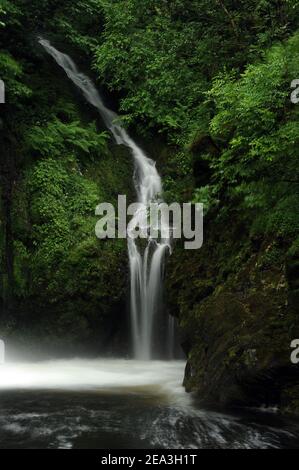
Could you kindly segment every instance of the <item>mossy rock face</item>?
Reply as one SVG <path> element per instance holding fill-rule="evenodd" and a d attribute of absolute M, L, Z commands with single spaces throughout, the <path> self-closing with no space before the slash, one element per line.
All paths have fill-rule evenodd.
<path fill-rule="evenodd" d="M 287 268 L 288 274 L 289 283 L 292 288 L 297 289 L 299 288 L 299 259 L 295 259 L 297 260 L 291 260 L 288 264 Z"/>
<path fill-rule="evenodd" d="M 283 411 L 299 413 L 298 385 L 299 366 L 291 363 L 291 341 L 299 336 L 299 321 L 298 310 L 290 299 L 295 297 L 297 292 L 291 286 L 297 287 L 297 279 L 293 269 L 288 272 L 287 267 L 286 246 L 279 247 L 275 241 L 245 243 L 244 238 L 239 240 L 228 232 L 219 235 L 211 232 L 207 236 L 207 241 L 201 251 L 189 252 L 178 247 L 169 261 L 167 282 L 169 291 L 170 310 L 178 317 L 182 330 L 183 345 L 188 357 L 184 384 L 187 391 L 197 393 L 202 402 L 211 405 L 236 406 L 271 406 L 278 405 Z M 290 281 L 288 275 L 290 271 L 292 277 Z M 232 240 L 229 246 L 228 239 Z"/>
<path fill-rule="evenodd" d="M 275 317 L 275 306 L 263 292 L 243 298 L 233 293 L 224 292 L 202 303 L 196 313 L 198 324 L 196 339 L 196 344 L 190 351 L 189 360 L 192 370 L 196 371 L 200 363 L 199 372 L 195 372 L 192 379 L 193 389 L 200 383 L 199 390 L 203 398 L 224 404 L 245 404 L 257 405 L 261 404 L 272 405 L 276 404 L 280 390 L 272 389 L 273 385 L 277 380 L 278 372 L 286 368 L 291 368 L 289 361 L 290 354 L 288 334 L 280 320 Z"/>
<path fill-rule="evenodd" d="M 282 404 L 286 412 L 290 413 L 291 414 L 299 414 L 299 380 L 297 376 L 297 383 L 294 383 L 294 384 L 284 388 L 284 389 L 281 396 Z"/>
<path fill-rule="evenodd" d="M 76 91 L 65 75 L 45 54 L 35 57 L 36 67 L 30 70 L 30 85 L 33 91 L 34 115 L 29 114 L 16 136 L 11 132 L 11 141 L 22 144 L 22 153 L 18 147 L 12 149 L 22 160 L 13 184 L 12 204 L 13 285 L 9 286 L 7 273 L 0 276 L 0 330 L 8 345 L 13 344 L 24 348 L 49 351 L 54 354 L 105 353 L 127 354 L 129 350 L 129 329 L 127 325 L 128 259 L 126 240 L 100 240 L 96 237 L 95 228 L 100 217 L 95 215 L 96 205 L 106 202 L 116 207 L 118 194 L 127 195 L 128 203 L 136 199 L 133 187 L 134 166 L 132 156 L 126 147 L 116 145 L 109 134 L 105 137 L 103 125 L 98 115 Z M 3 229 L 0 234 L 0 254 L 2 260 L 5 248 Z M 12 297 L 9 312 L 4 307 L 8 297 Z M 87 132 L 83 148 L 81 132 Z M 81 69 L 79 58 L 74 52 L 74 59 Z M 0 206 L 0 219 L 3 220 L 3 210 Z M 67 128 L 70 134 L 60 134 Z M 94 138 L 95 145 L 90 147 Z M 69 142 L 67 135 L 73 139 Z"/>

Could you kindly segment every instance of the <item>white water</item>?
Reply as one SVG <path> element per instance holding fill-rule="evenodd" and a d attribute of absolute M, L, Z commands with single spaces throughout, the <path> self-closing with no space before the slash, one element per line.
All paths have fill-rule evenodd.
<path fill-rule="evenodd" d="M 61 360 L 54 360 L 38 362 L 8 362 L 0 367 L 0 390 L 32 389 L 47 390 L 61 389 L 68 390 L 84 390 L 113 391 L 121 394 L 125 390 L 151 387 L 151 392 L 162 393 L 171 396 L 175 396 L 177 401 L 183 400 L 185 404 L 189 403 L 189 398 L 181 384 L 185 365 L 183 361 L 157 361 L 145 362 L 137 360 L 111 359 L 106 358 L 89 360 L 83 359 Z"/>
<path fill-rule="evenodd" d="M 8 363 L 0 366 L 0 389 L 1 403 L 0 426 L 0 448 L 98 448 L 102 449 L 137 448 L 171 449 L 234 448 L 282 448 L 286 446 L 298 445 L 298 429 L 293 426 L 286 427 L 280 422 L 274 424 L 272 416 L 257 419 L 202 410 L 196 404 L 190 394 L 186 394 L 181 384 L 184 368 L 184 362 L 176 361 L 147 361 L 108 359 L 75 359 L 28 363 Z"/>
<path fill-rule="evenodd" d="M 140 248 L 134 238 L 130 235 L 131 231 L 141 226 L 144 221 L 144 212 L 137 209 L 128 227 L 128 246 L 131 280 L 131 318 L 134 353 L 135 358 L 142 360 L 148 360 L 152 358 L 153 350 L 154 325 L 161 307 L 164 259 L 167 251 L 171 249 L 170 242 L 170 237 L 159 241 L 153 240 L 148 233 L 146 249 Z M 70 79 L 82 93 L 86 100 L 98 110 L 107 127 L 112 133 L 117 143 L 128 147 L 133 155 L 136 167 L 134 182 L 139 202 L 148 207 L 151 202 L 161 201 L 162 185 L 160 176 L 156 168 L 154 161 L 147 157 L 119 123 L 118 116 L 105 106 L 97 90 L 91 80 L 79 71 L 70 57 L 54 48 L 48 40 L 40 39 L 39 42 L 65 72 Z M 169 318 L 169 326 L 165 336 L 165 341 L 173 342 L 173 322 Z"/>

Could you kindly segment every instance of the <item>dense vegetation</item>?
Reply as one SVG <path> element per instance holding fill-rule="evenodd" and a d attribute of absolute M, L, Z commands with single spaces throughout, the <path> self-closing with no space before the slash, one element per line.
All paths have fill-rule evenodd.
<path fill-rule="evenodd" d="M 299 107 L 290 102 L 291 81 L 299 77 L 299 0 L 116 0 L 38 0 L 2 0 L 0 8 L 0 76 L 6 83 L 8 104 L 2 107 L 1 149 L 1 281 L 2 317 L 7 333 L 23 335 L 35 326 L 35 336 L 42 330 L 46 338 L 68 338 L 70 343 L 88 341 L 116 319 L 120 324 L 125 308 L 126 270 L 126 246 L 122 243 L 99 244 L 94 237 L 94 209 L 97 202 L 114 200 L 116 194 L 130 192 L 131 166 L 126 152 L 113 147 L 96 116 L 78 98 L 57 68 L 43 56 L 37 45 L 37 35 L 44 35 L 69 52 L 108 91 L 125 124 L 144 141 L 144 145 L 156 160 L 163 175 L 165 195 L 169 200 L 204 202 L 206 210 L 206 244 L 200 253 L 185 253 L 178 247 L 169 267 L 169 301 L 185 330 L 185 346 L 196 380 L 187 380 L 188 386 L 199 389 L 205 372 L 196 365 L 207 360 L 206 368 L 212 376 L 220 377 L 215 358 L 206 360 L 206 347 L 215 348 L 213 311 L 222 312 L 220 338 L 235 329 L 239 331 L 250 308 L 252 295 L 256 294 L 250 325 L 237 341 L 232 335 L 218 346 L 229 370 L 255 367 L 253 355 L 258 354 L 263 373 L 273 367 L 286 374 L 289 340 L 298 332 L 298 320 L 294 313 L 298 302 L 299 230 L 298 153 L 299 143 L 298 120 Z M 299 403 L 299 394 L 291 389 L 293 403 Z M 284 358 L 278 369 L 276 357 L 279 353 Z M 204 324 L 207 311 L 211 318 L 209 327 Z M 279 338 L 269 345 L 272 336 Z M 207 337 L 200 334 L 206 327 Z M 237 314 L 229 312 L 229 304 Z M 258 330 L 256 341 L 251 340 Z"/>
<path fill-rule="evenodd" d="M 67 81 L 53 66 L 42 58 L 36 42 L 37 38 L 35 28 L 38 23 L 37 17 L 42 12 L 40 4 L 33 5 L 28 2 L 17 2 L 13 4 L 6 2 L 3 7 L 2 42 L 0 74 L 6 85 L 6 105 L 2 106 L 1 159 L 1 192 L 2 196 L 1 225 L 1 267 L 2 329 L 12 340 L 28 342 L 29 337 L 44 348 L 61 349 L 87 347 L 97 349 L 105 347 L 115 328 L 111 320 L 117 325 L 125 322 L 118 317 L 124 302 L 126 286 L 126 245 L 124 241 L 107 244 L 98 242 L 93 231 L 96 223 L 95 208 L 99 202 L 114 201 L 118 193 L 130 192 L 132 170 L 130 161 L 123 152 L 108 144 L 108 134 L 99 128 L 98 119 L 73 92 Z M 32 28 L 24 42 L 25 31 L 30 23 Z"/>

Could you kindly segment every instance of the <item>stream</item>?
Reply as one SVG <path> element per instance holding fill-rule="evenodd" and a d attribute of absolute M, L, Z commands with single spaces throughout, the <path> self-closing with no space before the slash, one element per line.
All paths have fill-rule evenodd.
<path fill-rule="evenodd" d="M 56 360 L 40 362 L 9 362 L 0 365 L 0 448 L 5 449 L 83 449 L 233 449 L 299 448 L 299 424 L 283 418 L 273 410 L 245 410 L 228 413 L 203 409 L 194 396 L 186 393 L 182 385 L 185 365 L 184 361 L 151 360 L 154 356 L 154 338 L 159 328 L 159 312 L 163 310 L 161 303 L 165 256 L 171 249 L 171 239 L 166 238 L 155 241 L 149 238 L 143 252 L 130 236 L 130 227 L 128 227 L 128 249 L 130 266 L 132 343 L 135 359 L 86 359 Z M 148 207 L 151 201 L 161 201 L 162 182 L 154 163 L 137 145 L 119 123 L 118 116 L 106 107 L 91 80 L 79 71 L 70 57 L 54 48 L 48 40 L 40 39 L 40 44 L 63 70 L 89 103 L 98 110 L 106 126 L 111 132 L 116 142 L 129 148 L 135 163 L 134 182 L 138 201 Z M 174 337 L 174 320 L 169 316 L 164 342 L 173 349 Z M 131 222 L 131 230 L 140 222 L 140 213 L 136 210 Z"/>
<path fill-rule="evenodd" d="M 171 230 L 167 223 L 160 221 L 160 236 L 158 240 L 151 237 L 151 224 L 148 220 L 147 212 L 151 204 L 157 202 L 160 206 L 163 202 L 162 195 L 163 190 L 161 178 L 156 168 L 156 163 L 150 158 L 145 153 L 130 136 L 125 128 L 121 125 L 121 121 L 118 115 L 106 107 L 94 83 L 84 74 L 79 70 L 70 56 L 58 50 L 47 40 L 40 38 L 39 43 L 44 49 L 55 61 L 57 65 L 63 69 L 69 79 L 80 92 L 89 104 L 93 106 L 99 113 L 105 125 L 112 135 L 116 144 L 126 146 L 132 155 L 135 167 L 133 178 L 137 199 L 137 203 L 131 220 L 128 225 L 126 234 L 127 238 L 130 273 L 130 295 L 131 317 L 132 343 L 135 358 L 141 360 L 151 360 L 155 354 L 155 336 L 162 323 L 163 302 L 162 297 L 165 256 L 171 249 Z M 173 342 L 174 330 L 173 318 L 168 316 L 163 342 L 167 344 L 168 356 L 173 357 L 173 351 L 169 347 Z M 145 249 L 139 246 L 133 234 L 135 230 L 139 231 L 141 227 L 145 234 L 146 244 Z"/>
<path fill-rule="evenodd" d="M 37 449 L 41 448 L 77 449 L 211 449 L 242 448 L 246 449 L 299 448 L 299 425 L 288 421 L 273 412 L 245 411 L 229 414 L 202 409 L 193 396 L 185 393 L 182 383 L 185 363 L 181 361 L 155 361 L 147 362 L 131 360 L 103 359 L 88 360 L 75 359 L 33 363 L 9 363 L 1 366 L 0 403 L 0 448 Z"/>

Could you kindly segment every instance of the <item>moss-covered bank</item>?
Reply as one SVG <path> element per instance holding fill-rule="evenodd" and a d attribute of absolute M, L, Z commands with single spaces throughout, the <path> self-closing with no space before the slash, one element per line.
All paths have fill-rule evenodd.
<path fill-rule="evenodd" d="M 291 247 L 281 240 L 251 239 L 242 226 L 232 225 L 230 229 L 213 222 L 213 230 L 209 229 L 209 222 L 207 219 L 204 246 L 199 252 L 187 251 L 178 246 L 169 261 L 167 282 L 171 307 L 178 317 L 182 331 L 183 345 L 188 357 L 184 384 L 187 391 L 195 391 L 205 404 L 228 406 L 279 406 L 283 411 L 299 413 L 299 380 L 298 365 L 292 364 L 290 358 L 291 352 L 290 345 L 292 340 L 299 337 L 298 316 L 298 251 L 295 243 Z"/>
<path fill-rule="evenodd" d="M 1 138 L 5 139 L 4 146 L 6 153 L 2 156 L 0 185 L 1 199 L 1 221 L 0 254 L 2 259 L 0 277 L 0 317 L 1 337 L 10 345 L 15 344 L 18 348 L 33 349 L 38 353 L 46 351 L 59 355 L 69 353 L 128 353 L 126 316 L 128 277 L 127 248 L 125 240 L 97 240 L 95 233 L 95 226 L 98 219 L 95 215 L 95 207 L 102 202 L 116 203 L 118 194 L 126 194 L 132 200 L 132 182 L 133 166 L 130 154 L 123 148 L 113 144 L 109 134 L 105 132 L 99 116 L 78 95 L 65 75 L 37 48 L 24 68 L 23 79 L 30 88 L 30 106 L 28 110 L 24 107 L 8 105 L 3 114 Z"/>

